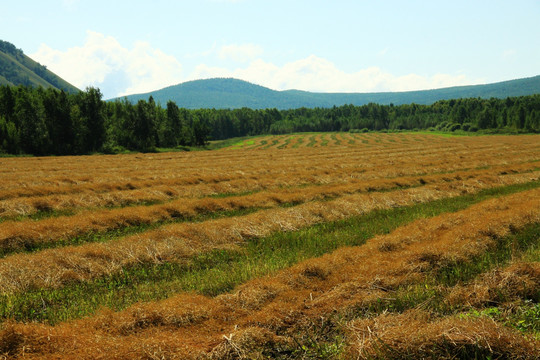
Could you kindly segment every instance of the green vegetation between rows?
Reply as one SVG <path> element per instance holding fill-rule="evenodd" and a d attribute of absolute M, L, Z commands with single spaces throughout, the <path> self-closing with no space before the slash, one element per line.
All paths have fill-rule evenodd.
<path fill-rule="evenodd" d="M 466 284 L 479 276 L 497 268 L 502 268 L 512 260 L 520 260 L 532 262 L 540 262 L 540 223 L 533 223 L 520 230 L 505 237 L 496 239 L 497 245 L 471 261 L 450 263 L 427 272 L 425 282 L 387 290 L 387 295 L 376 302 L 334 313 L 307 327 L 305 332 L 297 334 L 294 345 L 289 348 L 279 349 L 266 349 L 262 352 L 270 354 L 272 359 L 341 359 L 346 345 L 344 329 L 348 322 L 355 319 L 376 317 L 389 312 L 402 313 L 408 310 L 419 309 L 430 313 L 433 319 L 454 316 L 471 319 L 483 317 L 490 318 L 502 325 L 519 330 L 526 336 L 540 339 L 540 288 L 535 289 L 530 295 L 518 299 L 508 298 L 508 294 L 498 293 L 496 299 L 476 307 L 465 304 L 450 305 L 445 299 L 456 284 Z M 478 344 L 474 346 L 450 346 L 448 357 L 459 359 L 484 359 L 507 358 L 495 356 L 490 348 Z M 387 359 L 394 351 L 380 339 L 380 354 L 372 359 Z M 434 349 L 425 349 L 437 354 L 442 350 L 433 345 Z"/>
<path fill-rule="evenodd" d="M 77 282 L 58 289 L 36 289 L 25 293 L 0 296 L 0 320 L 11 319 L 22 321 L 41 321 L 53 324 L 62 321 L 88 315 L 105 306 L 117 310 L 122 309 L 138 301 L 151 301 L 165 298 L 180 292 L 192 291 L 211 296 L 226 292 L 247 280 L 269 274 L 309 258 L 317 257 L 343 246 L 354 246 L 363 244 L 366 240 L 378 234 L 387 233 L 398 227 L 417 219 L 435 216 L 447 212 L 455 212 L 486 199 L 506 195 L 539 187 L 540 182 L 536 181 L 524 184 L 508 186 L 485 190 L 475 195 L 468 195 L 440 200 L 412 206 L 371 212 L 365 215 L 335 222 L 320 224 L 294 232 L 277 233 L 268 237 L 249 241 L 242 247 L 237 250 L 218 250 L 202 254 L 194 258 L 187 264 L 168 263 L 160 264 L 147 264 L 126 268 L 122 272 L 88 282 L 81 283 Z"/>
<path fill-rule="evenodd" d="M 67 237 L 48 242 L 37 243 L 31 242 L 27 242 L 22 247 L 18 244 L 14 242 L 15 247 L 3 246 L 0 250 L 0 258 L 17 253 L 28 253 L 48 249 L 94 242 L 106 242 L 126 236 L 151 230 L 167 224 L 186 222 L 199 222 L 214 219 L 237 216 L 246 215 L 260 210 L 267 209 L 267 207 L 253 207 L 239 209 L 216 211 L 202 211 L 196 215 L 192 216 L 173 216 L 167 219 L 158 220 L 149 223 L 145 222 L 131 222 L 127 225 L 119 225 L 108 230 L 99 232 L 93 231 L 73 237 Z M 4 218 L 0 218 L 0 223 L 9 220 L 16 221 L 33 220 L 38 221 L 42 219 L 76 215 L 77 212 L 71 209 L 63 210 L 57 210 L 47 209 L 30 215 Z M 239 197 L 253 194 L 260 191 L 247 191 L 235 193 L 222 193 L 209 196 L 211 198 L 218 198 Z M 405 189 L 417 187 L 418 185 L 407 186 L 396 183 L 397 186 L 382 190 L 367 189 L 367 191 L 387 192 L 399 189 Z M 149 206 L 162 204 L 168 201 L 139 201 L 127 206 Z M 114 206 L 110 207 L 105 207 L 87 208 L 85 211 L 103 209 L 112 209 L 121 208 L 125 206 Z M 277 207 L 289 207 L 297 205 L 303 202 L 279 203 Z M 338 196 L 325 196 L 319 201 L 329 201 L 334 199 Z M 537 168 L 525 172 L 539 170 Z M 439 173 L 453 173 L 453 171 Z M 490 167 L 483 167 L 480 169 L 486 169 Z"/>
<path fill-rule="evenodd" d="M 406 310 L 415 308 L 421 305 L 424 310 L 428 310 L 440 315 L 449 315 L 465 312 L 463 316 L 477 316 L 481 314 L 490 315 L 482 309 L 478 310 L 465 304 L 451 305 L 444 301 L 451 288 L 459 284 L 465 284 L 473 280 L 479 275 L 487 272 L 496 267 L 502 267 L 506 265 L 512 260 L 523 259 L 527 261 L 540 261 L 540 223 L 533 223 L 505 237 L 496 239 L 496 245 L 484 253 L 469 261 L 459 261 L 446 264 L 440 267 L 436 266 L 430 270 L 430 274 L 423 283 L 402 287 L 389 292 L 388 297 L 363 309 L 356 309 L 366 316 L 374 316 L 386 311 L 402 312 Z M 540 336 L 540 318 L 529 318 L 520 323 L 508 319 L 507 323 L 519 329 L 530 329 Z M 540 300 L 540 288 L 537 288 L 531 298 L 523 299 L 525 308 L 537 308 Z M 493 304 L 502 305 L 509 300 L 505 294 L 499 293 L 496 300 L 486 305 L 486 309 L 491 309 L 491 314 L 495 314 Z"/>

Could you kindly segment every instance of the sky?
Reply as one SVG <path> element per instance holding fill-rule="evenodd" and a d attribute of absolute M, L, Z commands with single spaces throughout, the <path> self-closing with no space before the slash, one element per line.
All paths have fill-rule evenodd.
<path fill-rule="evenodd" d="M 540 75 L 540 0 L 456 0 L 452 1 L 382 0 L 377 1 L 351 0 L 156 0 L 149 1 L 89 0 L 1 0 L 0 5 L 0 39 L 11 42 L 26 54 L 80 89 L 90 86 L 99 87 L 106 98 L 147 92 L 191 80 L 219 77 L 233 77 L 278 90 L 294 89 L 321 92 L 368 92 L 417 90 L 495 82 Z"/>

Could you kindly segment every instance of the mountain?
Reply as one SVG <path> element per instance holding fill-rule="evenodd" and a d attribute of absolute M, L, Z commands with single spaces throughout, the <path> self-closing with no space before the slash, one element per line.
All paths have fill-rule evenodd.
<path fill-rule="evenodd" d="M 148 93 L 127 96 L 127 100 L 134 103 L 141 99 L 147 100 L 151 96 L 164 106 L 170 100 L 174 101 L 178 106 L 191 109 L 204 108 L 237 108 L 246 107 L 254 109 L 269 108 L 285 109 L 305 107 L 329 107 L 347 104 L 362 105 L 372 102 L 382 104 L 388 104 L 392 103 L 396 105 L 413 103 L 422 104 L 431 104 L 439 100 L 463 98 L 502 98 L 536 94 L 540 93 L 540 76 L 507 81 L 483 85 L 461 86 L 430 90 L 398 92 L 362 93 L 319 93 L 295 90 L 277 91 L 241 80 L 226 78 L 220 78 L 190 81 Z"/>
<path fill-rule="evenodd" d="M 75 93 L 80 91 L 78 89 L 49 70 L 44 66 L 36 62 L 24 54 L 22 50 L 18 49 L 12 44 L 8 42 L 0 40 L 0 85 L 23 85 L 48 88 L 50 87 L 63 90 L 69 93 Z"/>

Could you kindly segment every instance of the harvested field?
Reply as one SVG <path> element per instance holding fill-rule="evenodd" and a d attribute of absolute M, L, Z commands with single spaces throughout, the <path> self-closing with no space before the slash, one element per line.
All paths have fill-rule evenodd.
<path fill-rule="evenodd" d="M 38 158 L 0 158 L 0 357 L 57 358 L 250 358 L 425 358 L 478 357 L 535 359 L 540 353 L 540 326 L 533 318 L 540 299 L 537 249 L 540 245 L 540 135 L 507 136 L 447 137 L 419 134 L 388 134 L 310 133 L 249 138 L 224 149 L 197 152 Z M 362 224 L 393 223 L 375 228 L 364 237 Z M 207 279 L 218 280 L 225 275 L 227 279 L 209 287 Z"/>

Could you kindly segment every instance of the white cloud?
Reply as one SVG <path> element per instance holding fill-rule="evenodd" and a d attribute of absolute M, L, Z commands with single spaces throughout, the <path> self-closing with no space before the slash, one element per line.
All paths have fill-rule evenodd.
<path fill-rule="evenodd" d="M 219 52 L 219 59 L 231 59 L 237 62 L 246 62 L 255 59 L 263 53 L 263 49 L 259 46 L 254 44 L 244 44 L 240 45 L 236 44 L 231 44 L 222 46 Z"/>
<path fill-rule="evenodd" d="M 105 98 L 148 92 L 189 80 L 216 77 L 232 77 L 245 80 L 277 90 L 294 89 L 323 92 L 373 92 L 418 90 L 481 83 L 481 80 L 472 80 L 461 74 L 438 74 L 427 76 L 415 74 L 395 75 L 376 67 L 370 67 L 354 72 L 346 72 L 339 69 L 334 63 L 314 55 L 279 66 L 259 58 L 264 51 L 260 46 L 252 44 L 232 44 L 212 49 L 214 60 L 233 60 L 243 64 L 234 69 L 214 65 L 200 64 L 196 66 L 189 76 L 184 76 L 182 66 L 175 57 L 169 55 L 145 42 L 137 42 L 130 48 L 122 46 L 115 38 L 88 30 L 84 46 L 71 48 L 65 51 L 55 50 L 44 44 L 31 57 L 45 65 L 51 70 L 81 89 L 90 86 L 100 87 Z"/>
<path fill-rule="evenodd" d="M 88 86 L 100 86 L 106 98 L 156 90 L 182 81 L 182 66 L 174 57 L 166 54 L 160 50 L 153 48 L 147 42 L 138 42 L 130 49 L 122 46 L 115 38 L 88 30 L 85 44 L 81 47 L 74 47 L 64 51 L 55 50 L 46 45 L 42 44 L 36 53 L 31 55 L 35 60 L 45 65 L 52 71 L 79 88 L 83 89 Z"/>
<path fill-rule="evenodd" d="M 512 60 L 516 58 L 517 52 L 515 49 L 506 49 L 502 54 L 503 61 L 504 60 Z"/>
<path fill-rule="evenodd" d="M 372 67 L 360 70 L 356 72 L 347 73 L 339 69 L 330 61 L 313 55 L 306 58 L 288 63 L 280 67 L 259 59 L 253 61 L 246 67 L 230 70 L 225 68 L 213 67 L 202 64 L 197 67 L 190 78 L 233 77 L 259 84 L 276 90 L 295 89 L 323 92 L 366 92 L 403 91 L 438 88 L 444 87 L 473 84 L 483 82 L 479 80 L 472 80 L 463 75 L 436 74 L 431 76 L 423 76 L 415 74 L 410 74 L 398 76 L 388 73 L 377 67 Z"/>

